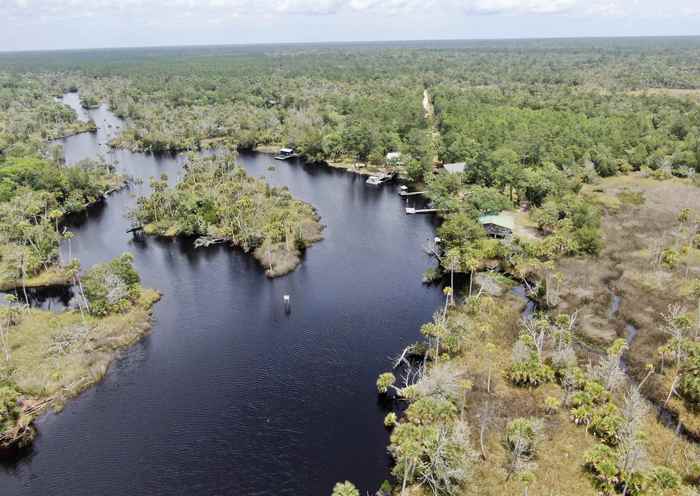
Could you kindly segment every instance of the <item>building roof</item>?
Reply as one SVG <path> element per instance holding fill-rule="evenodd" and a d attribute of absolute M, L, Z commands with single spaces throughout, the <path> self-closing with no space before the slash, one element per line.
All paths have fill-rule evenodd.
<path fill-rule="evenodd" d="M 452 173 L 463 173 L 465 169 L 467 163 L 463 162 L 458 163 L 444 164 L 444 168 L 447 172 Z"/>
<path fill-rule="evenodd" d="M 387 160 L 398 159 L 401 157 L 401 153 L 399 152 L 389 152 L 388 154 L 387 152 L 386 158 Z"/>
<path fill-rule="evenodd" d="M 501 213 L 497 215 L 486 215 L 479 217 L 479 221 L 481 225 L 492 224 L 501 227 L 506 228 L 512 231 L 514 230 L 514 222 L 512 216 Z"/>

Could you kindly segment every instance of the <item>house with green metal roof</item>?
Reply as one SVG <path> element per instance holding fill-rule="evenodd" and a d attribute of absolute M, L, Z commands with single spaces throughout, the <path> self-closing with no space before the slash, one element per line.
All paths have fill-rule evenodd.
<path fill-rule="evenodd" d="M 514 229 L 514 221 L 512 217 L 504 212 L 497 215 L 484 215 L 479 218 L 479 222 L 490 236 L 498 238 L 507 238 L 511 237 Z"/>

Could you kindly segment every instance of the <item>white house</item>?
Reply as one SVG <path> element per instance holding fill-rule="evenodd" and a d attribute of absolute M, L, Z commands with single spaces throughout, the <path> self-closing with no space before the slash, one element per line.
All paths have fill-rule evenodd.
<path fill-rule="evenodd" d="M 387 165 L 390 165 L 395 166 L 400 164 L 401 162 L 401 153 L 399 152 L 388 152 L 385 159 Z"/>
<path fill-rule="evenodd" d="M 462 173 L 465 171 L 466 163 L 464 162 L 458 162 L 460 163 L 456 163 L 444 164 L 443 166 L 445 170 L 449 173 L 453 174 Z"/>

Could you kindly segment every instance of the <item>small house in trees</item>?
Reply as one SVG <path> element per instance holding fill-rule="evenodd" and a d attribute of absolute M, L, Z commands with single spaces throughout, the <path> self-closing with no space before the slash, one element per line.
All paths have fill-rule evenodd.
<path fill-rule="evenodd" d="M 460 163 L 456 163 L 444 164 L 444 168 L 448 173 L 453 174 L 459 174 L 464 173 L 466 165 L 466 163 L 464 162 L 458 162 Z"/>
<path fill-rule="evenodd" d="M 498 215 L 485 215 L 480 217 L 479 221 L 486 231 L 489 236 L 496 238 L 511 238 L 514 228 L 514 223 L 513 218 L 502 213 Z"/>
<path fill-rule="evenodd" d="M 401 153 L 399 152 L 388 152 L 385 158 L 385 161 L 388 166 L 396 166 L 401 165 L 402 159 Z"/>

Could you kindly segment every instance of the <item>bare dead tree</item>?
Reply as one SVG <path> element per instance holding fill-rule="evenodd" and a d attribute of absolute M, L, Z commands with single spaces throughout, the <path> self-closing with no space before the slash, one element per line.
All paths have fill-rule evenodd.
<path fill-rule="evenodd" d="M 538 354 L 538 357 L 541 361 L 544 350 L 546 339 L 550 333 L 551 329 L 548 322 L 543 319 L 522 319 L 523 333 L 530 336 Z"/>
<path fill-rule="evenodd" d="M 644 417 L 647 412 L 647 406 L 637 387 L 631 387 L 626 395 L 623 411 L 623 417 L 625 420 L 618 432 L 618 446 L 617 451 L 618 463 L 618 467 L 623 474 L 631 474 L 639 471 L 643 469 L 646 463 L 646 452 L 641 434 L 642 425 Z M 628 494 L 628 483 L 626 479 L 623 486 L 623 496 Z"/>
<path fill-rule="evenodd" d="M 10 361 L 10 355 L 9 346 L 8 342 L 7 329 L 1 319 L 0 322 L 0 343 L 2 344 L 4 356 L 5 356 L 5 361 L 8 362 Z"/>
<path fill-rule="evenodd" d="M 675 394 L 677 395 L 677 391 L 676 388 L 680 379 L 680 373 L 676 373 L 676 374 L 669 389 L 669 392 L 664 403 L 664 407 L 666 407 L 672 396 Z"/>
<path fill-rule="evenodd" d="M 487 455 L 485 443 L 487 433 L 495 420 L 495 410 L 493 405 L 490 401 L 486 401 L 480 408 L 477 415 L 479 426 L 479 438 L 481 457 L 485 462 L 487 459 Z"/>
<path fill-rule="evenodd" d="M 663 324 L 662 331 L 670 337 L 669 344 L 676 362 L 678 368 L 686 357 L 685 345 L 687 341 L 690 328 L 690 320 L 686 317 L 687 311 L 686 307 L 679 304 L 673 304 L 668 306 L 667 312 L 662 314 Z"/>
<path fill-rule="evenodd" d="M 627 346 L 626 342 L 622 339 L 618 339 L 608 348 L 606 356 L 602 358 L 596 366 L 588 366 L 591 377 L 597 380 L 609 391 L 615 391 L 626 382 L 626 376 L 621 367 L 621 357 Z"/>
<path fill-rule="evenodd" d="M 402 364 L 410 366 L 410 364 L 406 357 L 410 353 L 414 350 L 414 345 L 410 345 L 405 347 L 400 355 L 394 361 L 393 369 L 396 369 Z"/>

